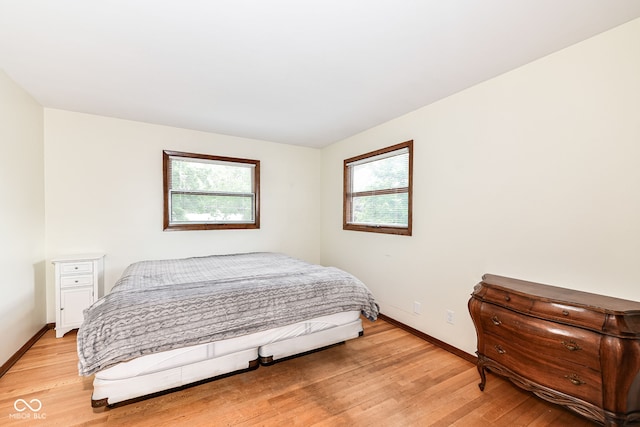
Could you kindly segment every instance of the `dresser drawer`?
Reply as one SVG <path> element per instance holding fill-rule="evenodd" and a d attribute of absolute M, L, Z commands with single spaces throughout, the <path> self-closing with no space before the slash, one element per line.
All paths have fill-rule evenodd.
<path fill-rule="evenodd" d="M 550 357 L 534 345 L 527 349 L 518 346 L 509 341 L 497 336 L 487 333 L 484 342 L 484 349 L 480 349 L 481 353 L 513 371 L 523 377 L 538 384 L 578 398 L 598 406 L 602 406 L 602 382 L 600 372 L 581 365 Z"/>
<path fill-rule="evenodd" d="M 600 348 L 601 335 L 584 329 L 560 324 L 524 315 L 484 302 L 481 309 L 480 322 L 483 331 L 490 333 L 512 343 L 516 348 L 527 349 L 527 351 L 537 353 L 544 358 L 564 360 L 599 371 L 601 364 L 599 352 Z"/>
<path fill-rule="evenodd" d="M 92 286 L 94 282 L 94 277 L 91 275 L 71 275 L 69 276 L 63 276 L 60 280 L 60 284 L 62 288 L 74 287 L 83 286 Z"/>
<path fill-rule="evenodd" d="M 517 311 L 528 312 L 532 306 L 534 302 L 531 298 L 500 289 L 493 288 L 489 288 L 483 296 L 483 300 L 497 304 L 504 307 L 510 308 Z"/>
<path fill-rule="evenodd" d="M 605 313 L 585 309 L 581 307 L 564 304 L 557 302 L 535 301 L 530 312 L 532 315 L 542 317 L 547 319 L 569 324 L 589 328 L 594 330 L 601 331 L 606 319 Z"/>
<path fill-rule="evenodd" d="M 75 262 L 73 263 L 61 263 L 60 268 L 61 274 L 65 275 L 70 274 L 78 274 L 93 273 L 93 262 Z"/>

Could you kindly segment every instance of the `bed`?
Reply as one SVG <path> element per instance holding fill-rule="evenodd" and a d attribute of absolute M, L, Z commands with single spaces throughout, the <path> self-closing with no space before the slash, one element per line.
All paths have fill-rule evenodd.
<path fill-rule="evenodd" d="M 86 310 L 77 338 L 80 376 L 94 375 L 92 407 L 107 406 L 251 369 L 362 336 L 362 316 L 372 321 L 378 316 L 378 307 L 370 291 L 361 281 L 340 269 L 312 264 L 278 253 L 262 252 L 154 261 L 142 261 L 128 266 L 110 292 Z"/>

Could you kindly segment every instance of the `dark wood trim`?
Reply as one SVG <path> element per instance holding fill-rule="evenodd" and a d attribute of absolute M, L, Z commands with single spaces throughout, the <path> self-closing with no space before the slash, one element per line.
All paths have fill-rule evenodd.
<path fill-rule="evenodd" d="M 381 313 L 377 316 L 383 320 L 424 340 L 441 348 L 457 356 L 474 364 L 477 364 L 478 360 L 476 356 L 471 355 L 459 349 L 433 337 L 398 321 Z"/>
<path fill-rule="evenodd" d="M 47 331 L 55 327 L 55 323 L 48 323 L 44 326 L 25 344 L 12 356 L 0 368 L 0 378 L 26 353 L 28 349 L 34 345 Z"/>
<path fill-rule="evenodd" d="M 191 153 L 167 150 L 163 150 L 163 231 L 211 230 L 242 229 L 260 229 L 260 161 L 258 160 Z M 170 164 L 170 156 L 187 158 L 221 161 L 233 163 L 244 163 L 254 165 L 254 175 L 253 179 L 254 189 L 254 223 L 245 222 L 239 223 L 204 223 L 170 224 L 169 202 L 170 182 L 169 168 Z"/>
<path fill-rule="evenodd" d="M 413 195 L 413 139 L 402 143 L 346 159 L 343 162 L 343 230 L 380 233 L 387 234 L 408 236 L 412 236 L 412 217 Z M 408 149 L 409 154 L 408 159 L 408 187 L 400 189 L 390 189 L 380 190 L 373 192 L 363 192 L 351 193 L 351 181 L 349 165 L 354 162 L 399 150 L 404 148 Z M 408 221 L 407 226 L 399 227 L 381 226 L 354 224 L 349 222 L 352 216 L 352 200 L 353 196 L 360 196 L 370 194 L 396 194 L 399 193 L 408 193 Z"/>

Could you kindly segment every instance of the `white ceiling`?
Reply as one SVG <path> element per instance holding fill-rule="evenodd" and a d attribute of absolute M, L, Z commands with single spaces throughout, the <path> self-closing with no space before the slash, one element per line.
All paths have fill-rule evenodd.
<path fill-rule="evenodd" d="M 0 0 L 0 68 L 46 107 L 305 146 L 322 147 L 389 120 L 640 16 L 639 0 L 107 0 Z"/>

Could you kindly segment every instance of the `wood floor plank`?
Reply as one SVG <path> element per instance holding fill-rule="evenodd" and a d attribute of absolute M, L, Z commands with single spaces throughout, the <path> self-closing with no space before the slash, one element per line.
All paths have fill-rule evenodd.
<path fill-rule="evenodd" d="M 157 397 L 96 412 L 90 406 L 93 379 L 77 376 L 76 335 L 72 332 L 57 340 L 53 330 L 47 332 L 0 380 L 0 425 L 85 426 L 197 426 L 204 425 L 227 426 L 400 426 L 523 426 L 538 427 L 555 425 L 590 426 L 594 424 L 568 411 L 537 398 L 517 388 L 507 381 L 490 374 L 484 393 L 478 389 L 479 376 L 473 364 L 382 320 L 372 323 L 364 320 L 366 336 L 322 351 Z M 18 412 L 14 406 L 18 398 L 28 402 L 38 398 L 43 407 L 37 414 L 30 411 Z"/>

